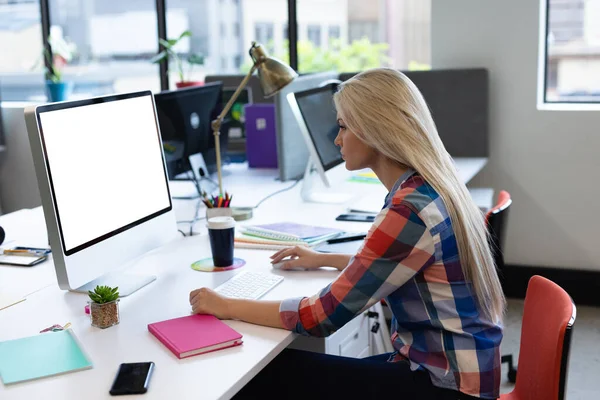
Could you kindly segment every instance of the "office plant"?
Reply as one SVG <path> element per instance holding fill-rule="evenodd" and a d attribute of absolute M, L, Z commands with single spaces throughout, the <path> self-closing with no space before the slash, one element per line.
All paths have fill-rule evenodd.
<path fill-rule="evenodd" d="M 66 41 L 61 34 L 51 35 L 47 39 L 53 52 L 49 52 L 48 49 L 44 49 L 43 56 L 44 54 L 45 66 L 46 93 L 49 101 L 54 102 L 67 100 L 73 89 L 73 82 L 64 79 L 63 74 L 63 70 L 67 64 L 71 61 L 75 52 L 75 45 Z"/>
<path fill-rule="evenodd" d="M 190 80 L 192 70 L 195 65 L 204 65 L 204 55 L 191 53 L 184 59 L 174 48 L 181 42 L 181 40 L 192 35 L 191 31 L 186 30 L 178 37 L 174 39 L 158 39 L 163 48 L 160 52 L 151 59 L 151 62 L 157 64 L 171 60 L 176 67 L 179 80 L 176 83 L 177 88 L 202 85 L 203 81 L 194 81 Z M 184 66 L 184 62 L 188 64 L 187 75 Z"/>
<path fill-rule="evenodd" d="M 118 287 L 112 288 L 108 286 L 96 286 L 93 292 L 91 291 L 87 291 L 91 301 L 89 302 L 91 321 L 92 326 L 95 326 L 103 329 L 117 324 L 120 322 L 119 309 L 119 296 Z"/>

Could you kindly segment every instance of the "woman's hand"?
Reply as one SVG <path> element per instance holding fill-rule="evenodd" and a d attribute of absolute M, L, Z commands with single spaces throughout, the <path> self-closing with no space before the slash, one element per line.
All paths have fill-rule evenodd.
<path fill-rule="evenodd" d="M 192 312 L 195 314 L 209 314 L 221 319 L 230 319 L 228 303 L 228 299 L 208 288 L 203 287 L 190 292 L 189 300 L 192 307 Z"/>
<path fill-rule="evenodd" d="M 285 270 L 297 267 L 302 267 L 306 269 L 315 269 L 326 265 L 324 262 L 324 255 L 304 246 L 296 246 L 280 250 L 271 256 L 271 261 L 273 264 L 281 261 L 286 257 L 290 257 L 290 259 L 283 262 L 281 269 Z"/>

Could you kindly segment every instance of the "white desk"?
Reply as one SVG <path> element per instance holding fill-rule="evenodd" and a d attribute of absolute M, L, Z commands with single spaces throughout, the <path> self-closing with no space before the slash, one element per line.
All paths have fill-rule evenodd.
<path fill-rule="evenodd" d="M 31 268 L 0 268 L 0 290 L 10 289 L 20 291 L 28 300 L 0 311 L 0 341 L 34 335 L 48 326 L 69 322 L 94 364 L 93 369 L 6 386 L 0 385 L 0 399 L 21 399 L 55 397 L 66 399 L 109 399 L 108 391 L 120 362 L 154 361 L 157 365 L 145 399 L 184 398 L 225 399 L 234 395 L 280 352 L 293 341 L 295 335 L 285 330 L 262 327 L 235 321 L 226 322 L 244 336 L 244 345 L 180 361 L 148 332 L 146 324 L 188 314 L 190 310 L 188 297 L 191 290 L 200 286 L 215 287 L 237 272 L 205 273 L 192 270 L 189 265 L 196 260 L 210 256 L 207 234 L 178 239 L 169 245 L 145 255 L 129 270 L 157 275 L 159 279 L 120 302 L 121 323 L 104 331 L 90 326 L 89 318 L 83 311 L 87 295 L 58 290 L 51 260 Z M 255 210 L 253 219 L 244 223 L 258 224 L 285 220 L 337 227 L 351 231 L 366 231 L 369 224 L 334 221 L 335 217 L 346 209 L 346 205 L 306 204 L 300 198 L 300 184 L 268 200 Z M 246 270 L 267 271 L 285 276 L 285 280 L 263 298 L 272 300 L 313 294 L 336 278 L 337 271 L 324 270 L 305 272 L 272 270 L 269 263 L 270 251 L 236 249 L 235 254 L 247 261 Z M 275 181 L 276 171 L 251 171 L 238 167 L 228 169 L 232 172 L 225 180 L 225 188 L 234 193 L 234 205 L 252 206 L 268 194 L 291 185 Z M 32 240 L 31 244 L 46 243 L 46 235 L 40 208 L 20 214 L 4 216 L 0 221 L 17 238 Z M 195 200 L 174 202 L 178 219 L 188 219 L 194 214 Z M 377 192 L 373 201 L 384 202 L 373 184 L 346 182 L 347 188 L 357 192 Z M 28 220 L 28 229 L 14 222 L 21 219 Z M 194 231 L 204 232 L 204 224 L 200 221 Z"/>
<path fill-rule="evenodd" d="M 484 168 L 487 163 L 488 159 L 485 157 L 466 157 L 462 158 L 453 158 L 458 171 L 459 177 L 465 184 L 467 183 Z"/>

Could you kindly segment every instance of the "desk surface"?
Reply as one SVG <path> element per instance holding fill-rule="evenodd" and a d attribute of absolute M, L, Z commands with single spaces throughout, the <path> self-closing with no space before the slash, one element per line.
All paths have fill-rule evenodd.
<path fill-rule="evenodd" d="M 132 264 L 128 271 L 157 275 L 158 279 L 129 297 L 123 298 L 120 303 L 121 321 L 119 325 L 103 330 L 92 327 L 83 311 L 87 295 L 58 290 L 52 260 L 31 268 L 0 266 L 0 293 L 8 292 L 26 297 L 26 301 L 0 311 L 0 341 L 34 335 L 48 326 L 70 322 L 83 347 L 89 354 L 94 365 L 93 369 L 6 386 L 0 384 L 0 399 L 41 398 L 56 394 L 65 399 L 86 397 L 92 399 L 110 398 L 108 391 L 120 362 L 155 361 L 156 367 L 145 399 L 179 398 L 227 399 L 237 392 L 295 338 L 294 334 L 284 330 L 262 327 L 237 321 L 226 322 L 244 336 L 244 345 L 182 360 L 178 359 L 148 332 L 146 324 L 189 314 L 190 310 L 188 299 L 189 292 L 196 287 L 216 287 L 238 271 L 214 273 L 196 272 L 189 267 L 192 262 L 211 255 L 203 222 L 198 222 L 193 230 L 200 235 L 179 238 L 168 245 L 150 252 Z M 367 231 L 369 224 L 335 221 L 335 217 L 346 209 L 348 205 L 303 203 L 299 194 L 301 185 L 269 199 L 254 211 L 254 218 L 243 223 L 252 224 L 275 222 L 285 220 L 336 227 L 351 231 Z M 235 249 L 236 256 L 247 261 L 244 269 L 282 274 L 286 279 L 263 298 L 273 300 L 296 296 L 312 295 L 334 279 L 338 272 L 325 269 L 311 272 L 273 271 L 269 262 L 270 251 Z M 225 187 L 233 193 L 238 206 L 252 206 L 267 195 L 293 184 L 274 180 L 277 175 L 275 170 L 250 170 L 233 166 L 225 176 Z M 42 210 L 26 210 L 0 217 L 0 224 L 6 228 L 9 240 L 18 240 L 19 244 L 38 245 L 47 243 Z M 383 203 L 384 188 L 378 185 L 344 182 L 346 189 L 357 192 L 369 192 L 375 201 Z M 174 201 L 177 220 L 191 219 L 196 209 L 197 200 Z M 184 230 L 187 224 L 180 224 Z"/>

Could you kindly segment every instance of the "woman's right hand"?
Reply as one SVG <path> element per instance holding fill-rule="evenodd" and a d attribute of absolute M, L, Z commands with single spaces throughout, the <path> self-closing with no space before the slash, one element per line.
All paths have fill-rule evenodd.
<path fill-rule="evenodd" d="M 281 269 L 285 270 L 297 267 L 301 267 L 307 269 L 316 269 L 320 267 L 325 266 L 324 261 L 324 255 L 304 246 L 296 246 L 284 249 L 277 252 L 271 256 L 272 264 L 283 262 Z M 288 256 L 289 260 L 283 260 Z"/>

